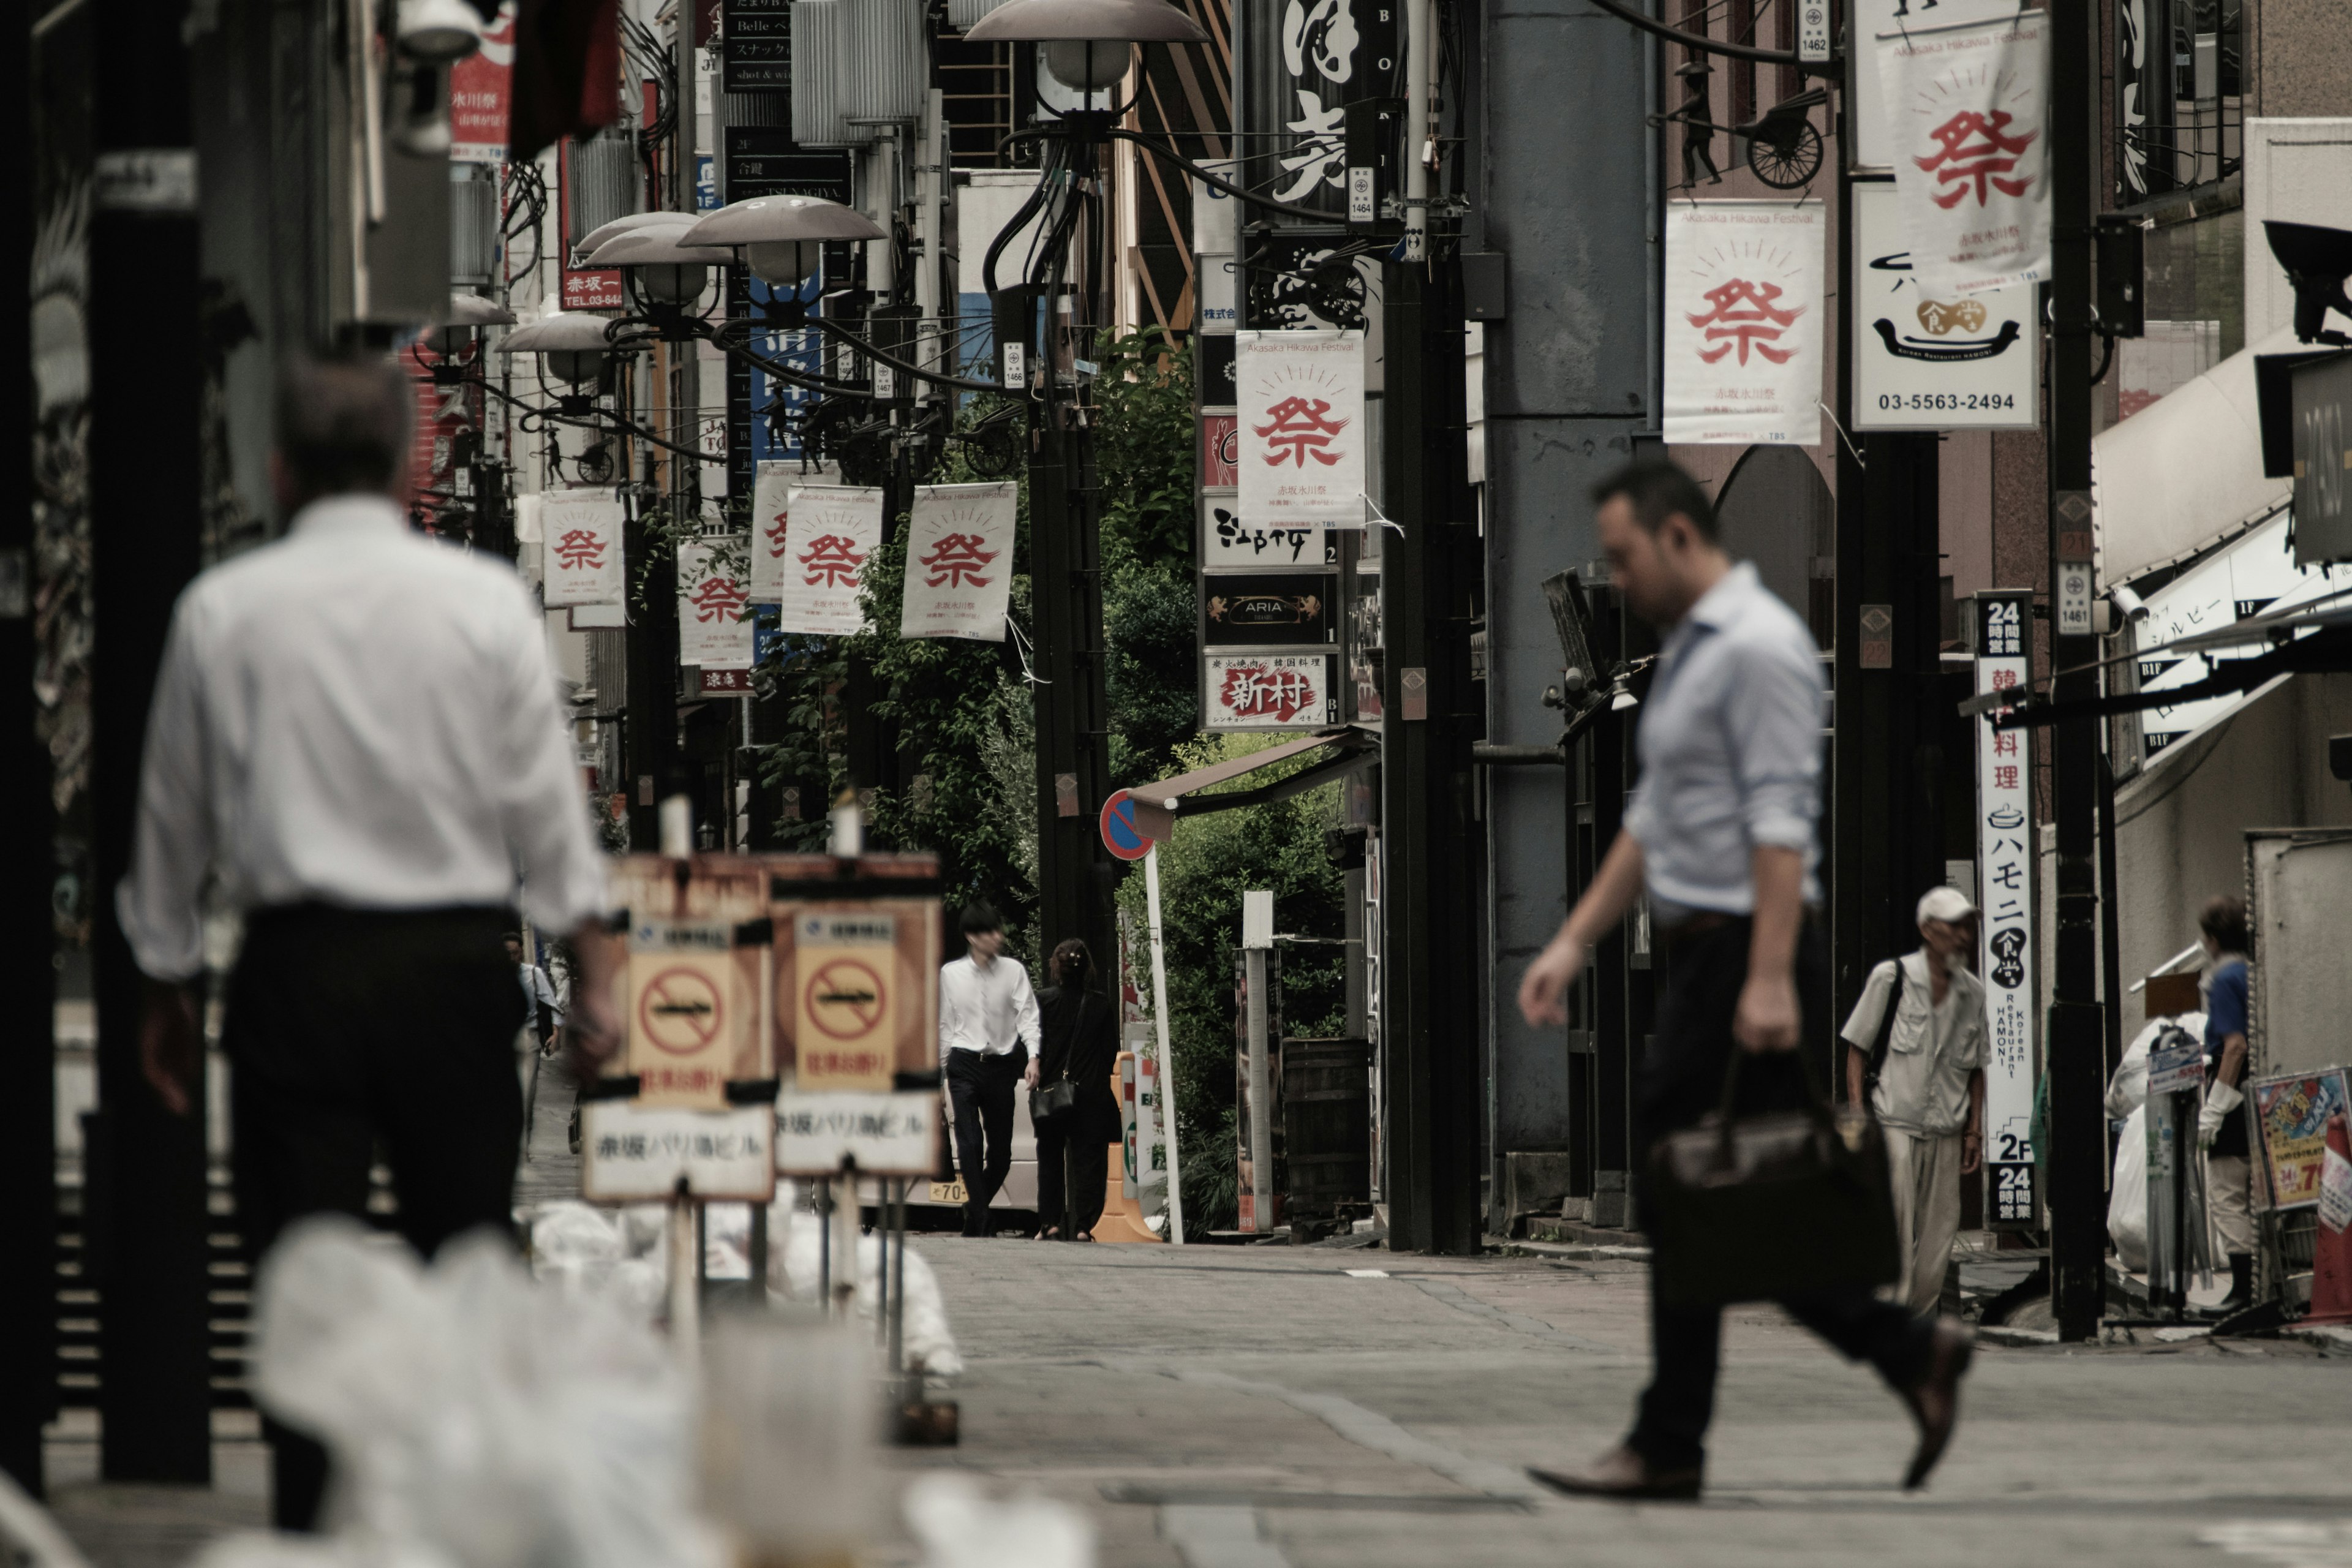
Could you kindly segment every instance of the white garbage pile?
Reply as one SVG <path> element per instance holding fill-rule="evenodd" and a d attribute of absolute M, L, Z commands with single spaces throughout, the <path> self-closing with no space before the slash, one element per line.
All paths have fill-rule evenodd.
<path fill-rule="evenodd" d="M 488 1235 L 453 1242 L 428 1268 L 404 1246 L 344 1218 L 305 1221 L 272 1251 L 260 1272 L 255 1328 L 256 1394 L 270 1415 L 326 1443 L 334 1461 L 323 1536 L 232 1536 L 206 1550 L 199 1568 L 724 1568 L 726 1549 L 696 1507 L 694 1388 L 664 1343 L 615 1298 L 538 1289 L 506 1243 Z"/>
<path fill-rule="evenodd" d="M 667 1253 L 661 1242 L 667 1211 L 658 1205 L 604 1211 L 579 1202 L 557 1201 L 540 1206 L 530 1228 L 533 1266 L 540 1279 L 617 1302 L 638 1321 L 655 1321 L 667 1300 Z M 933 1376 L 953 1376 L 964 1370 L 936 1278 L 921 1255 L 911 1247 L 906 1249 L 905 1352 L 908 1365 Z M 778 1201 L 770 1207 L 770 1289 L 789 1299 L 814 1303 L 818 1299 L 824 1222 L 817 1215 L 795 1211 L 790 1184 L 780 1184 Z M 750 1206 L 713 1203 L 705 1209 L 705 1273 L 714 1279 L 749 1279 Z M 855 1307 L 861 1319 L 873 1322 L 878 1310 L 882 1237 L 868 1232 L 858 1238 Z"/>

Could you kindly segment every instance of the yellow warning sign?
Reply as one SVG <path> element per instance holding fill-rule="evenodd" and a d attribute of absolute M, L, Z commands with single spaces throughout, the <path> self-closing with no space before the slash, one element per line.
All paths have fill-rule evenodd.
<path fill-rule="evenodd" d="M 794 920 L 794 1007 L 797 1087 L 801 1089 L 888 1090 L 894 1084 L 898 1025 L 897 918 L 894 914 L 808 912 Z"/>

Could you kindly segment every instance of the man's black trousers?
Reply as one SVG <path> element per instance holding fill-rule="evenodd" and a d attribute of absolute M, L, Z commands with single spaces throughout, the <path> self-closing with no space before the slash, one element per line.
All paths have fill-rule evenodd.
<path fill-rule="evenodd" d="M 1664 973 L 1654 1045 L 1642 1061 L 1637 1089 L 1637 1147 L 1644 1151 L 1658 1135 L 1692 1123 L 1720 1102 L 1738 997 L 1746 981 L 1750 922 L 1741 918 L 1664 944 Z M 1640 1398 L 1636 1424 L 1626 1443 L 1656 1471 L 1702 1468 L 1719 1365 L 1721 1308 L 1662 1305 L 1654 1284 L 1652 1294 L 1653 1380 Z M 1926 1371 L 1933 1330 L 1898 1304 L 1879 1301 L 1869 1290 L 1854 1287 L 1780 1301 L 1785 1310 L 1850 1359 L 1869 1361 L 1894 1388 L 1908 1387 Z M 1818 931 L 1808 921 L 1801 935 L 1794 973 L 1801 1020 L 1798 1052 L 1747 1058 L 1738 1079 L 1741 1110 L 1765 1110 L 1801 1103 L 1807 1091 L 1804 1076 L 1823 1062 L 1832 1016 L 1826 961 Z M 1661 1239 L 1651 1226 L 1654 1249 Z"/>
<path fill-rule="evenodd" d="M 223 1041 L 230 1064 L 235 1178 L 242 1233 L 255 1269 L 281 1232 L 304 1215 L 330 1211 L 364 1219 L 373 1163 L 380 1150 L 392 1173 L 399 1233 L 428 1258 L 447 1238 L 484 1226 L 511 1239 L 512 1185 L 523 1118 L 514 1045 L 528 1011 L 501 939 L 513 916 L 495 909 L 377 913 L 309 905 L 258 911 L 248 920 L 244 948 L 226 990 Z M 280 1529 L 309 1530 L 315 1523 L 328 1475 L 326 1450 L 308 1437 L 266 1422 L 273 1447 L 273 1516 Z"/>
<path fill-rule="evenodd" d="M 992 1228 L 987 1209 L 1010 1172 L 1014 1096 L 1029 1060 L 1026 1046 L 1017 1044 L 1011 1053 L 995 1055 L 958 1047 L 949 1050 L 945 1074 L 951 1100 L 956 1152 L 967 1191 L 964 1236 L 985 1237 Z"/>

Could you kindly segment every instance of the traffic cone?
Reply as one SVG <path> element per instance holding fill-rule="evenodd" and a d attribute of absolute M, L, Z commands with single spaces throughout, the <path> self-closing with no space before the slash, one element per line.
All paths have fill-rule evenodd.
<path fill-rule="evenodd" d="M 2341 1199 L 2331 1205 L 2331 1188 L 2340 1194 L 2352 1188 L 2352 1137 L 2348 1137 L 2346 1117 L 2340 1113 L 2330 1117 L 2326 1129 L 2310 1308 L 2303 1320 L 2305 1324 L 2352 1324 L 2352 1225 L 2328 1223 L 2331 1215 L 2340 1222 L 2345 1218 Z"/>

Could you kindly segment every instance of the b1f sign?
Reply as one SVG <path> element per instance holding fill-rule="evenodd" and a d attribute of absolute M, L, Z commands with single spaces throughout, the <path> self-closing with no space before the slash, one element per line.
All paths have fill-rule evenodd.
<path fill-rule="evenodd" d="M 1980 916 L 1979 970 L 1985 988 L 1989 1040 L 1984 1110 L 1988 1221 L 1998 1227 L 2032 1228 L 2040 1223 L 2031 1131 L 2036 1077 L 2034 1051 L 2037 982 L 2033 948 L 2034 867 L 2033 787 L 2030 730 L 1994 730 L 1990 714 L 1977 718 L 1978 784 L 1976 805 Z M 2028 681 L 2032 651 L 2030 592 L 2002 591 L 1976 595 L 1976 689 L 1980 695 L 2021 687 Z"/>

